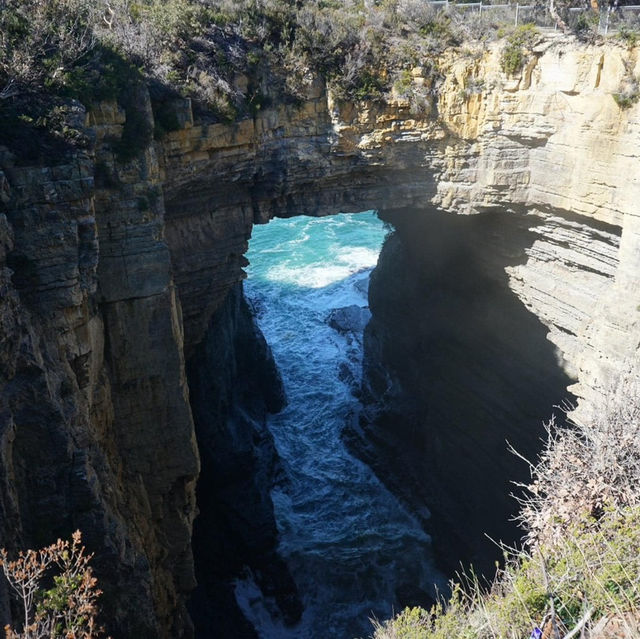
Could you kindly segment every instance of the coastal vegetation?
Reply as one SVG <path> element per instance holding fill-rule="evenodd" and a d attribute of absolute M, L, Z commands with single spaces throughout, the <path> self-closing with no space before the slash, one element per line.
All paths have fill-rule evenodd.
<path fill-rule="evenodd" d="M 449 47 L 463 48 L 469 41 L 502 38 L 502 72 L 516 76 L 528 62 L 539 36 L 534 26 L 507 27 L 490 17 L 474 20 L 439 11 L 421 0 L 390 0 L 368 4 L 350 0 L 157 0 L 94 2 L 87 0 L 0 0 L 0 141 L 26 162 L 44 158 L 51 164 L 59 152 L 91 145 L 83 130 L 84 108 L 104 100 L 117 101 L 127 114 L 123 135 L 113 148 L 121 162 L 131 159 L 155 137 L 160 138 L 180 126 L 171 103 L 189 97 L 199 118 L 206 122 L 229 122 L 252 117 L 272 104 L 298 105 L 319 73 L 338 100 L 384 100 L 392 92 L 407 99 L 414 110 L 427 109 L 439 82 L 438 56 Z M 472 572 L 460 578 L 448 602 L 440 602 L 430 611 L 408 608 L 394 620 L 377 623 L 376 639 L 523 637 L 554 625 L 570 633 L 614 619 L 630 625 L 640 605 L 640 473 L 637 392 L 617 389 L 592 419 L 561 426 L 549 424 L 549 442 L 533 471 L 521 516 L 527 540 L 523 548 L 504 548 L 504 561 L 490 587 Z M 82 586 L 86 595 L 81 623 L 94 623 L 96 582 L 86 570 L 67 581 L 52 576 L 54 587 L 29 589 L 24 625 L 59 622 L 75 589 Z M 57 562 L 51 558 L 59 551 L 61 569 L 80 541 L 74 538 L 70 547 L 65 541 L 37 553 L 30 551 L 16 561 L 29 561 L 26 567 L 0 555 L 7 579 L 19 586 L 26 569 L 43 574 Z M 640 97 L 636 80 L 632 76 L 612 97 L 622 109 L 632 106 Z M 149 91 L 156 128 L 142 115 L 140 94 Z M 471 80 L 459 91 L 467 97 L 485 90 L 481 80 Z M 134 199 L 140 212 L 152 209 L 153 198 L 141 194 Z M 96 180 L 110 180 L 106 166 L 96 164 Z M 635 43 L 634 31 L 620 33 L 625 44 Z M 417 68 L 424 83 L 418 92 L 413 71 Z"/>
<path fill-rule="evenodd" d="M 529 23 L 515 28 L 506 38 L 506 42 L 501 55 L 501 64 L 503 71 L 509 75 L 514 75 L 520 72 L 527 60 L 531 48 L 539 37 L 539 33 L 533 24 Z"/>
<path fill-rule="evenodd" d="M 54 544 L 36 551 L 30 550 L 20 553 L 16 559 L 10 560 L 6 551 L 0 548 L 0 566 L 10 587 L 19 611 L 16 616 L 20 621 L 17 629 L 8 625 L 4 628 L 6 639 L 89 639 L 99 636 L 100 632 L 96 619 L 98 613 L 97 600 L 101 594 L 89 563 L 93 555 L 86 554 L 81 538 L 81 533 L 76 530 L 70 541 L 58 539 Z"/>
<path fill-rule="evenodd" d="M 54 0 L 46 3 L 35 0 L 6 0 L 0 19 L 0 97 L 2 101 L 35 92 L 78 98 L 86 104 L 106 98 L 117 98 L 137 75 L 192 98 L 224 120 L 248 114 L 267 80 L 274 82 L 279 98 L 294 100 L 300 96 L 310 70 L 321 73 L 342 97 L 352 99 L 376 98 L 390 88 L 392 70 L 401 72 L 462 39 L 449 17 L 417 0 L 386 2 L 366 8 L 358 1 L 332 2 L 319 0 L 297 3 L 287 0 L 212 0 L 208 1 L 184 0 L 133 2 L 114 0 L 103 4 L 79 0 Z M 248 82 L 237 83 L 237 74 L 247 75 Z"/>
<path fill-rule="evenodd" d="M 428 109 L 430 102 L 424 94 L 436 91 L 439 79 L 437 57 L 443 50 L 469 42 L 505 38 L 502 62 L 505 74 L 518 73 L 535 39 L 535 29 L 525 25 L 514 29 L 498 13 L 486 12 L 471 19 L 465 12 L 447 12 L 423 0 L 385 0 L 370 3 L 359 0 L 155 0 L 90 2 L 86 0 L 3 0 L 0 22 L 0 134 L 6 145 L 33 160 L 64 150 L 64 144 L 79 148 L 89 143 L 80 130 L 76 100 L 86 107 L 103 100 L 118 100 L 129 113 L 136 84 L 149 86 L 160 135 L 177 126 L 166 105 L 179 96 L 191 98 L 198 117 L 224 122 L 252 116 L 272 104 L 297 104 L 306 94 L 309 86 L 319 74 L 340 100 L 382 100 L 397 88 L 411 100 L 413 109 Z M 431 78 L 419 96 L 406 80 L 415 66 L 428 70 Z M 124 160 L 137 151 L 134 144 L 132 152 L 121 154 Z M 628 42 L 633 32 L 623 31 Z"/>

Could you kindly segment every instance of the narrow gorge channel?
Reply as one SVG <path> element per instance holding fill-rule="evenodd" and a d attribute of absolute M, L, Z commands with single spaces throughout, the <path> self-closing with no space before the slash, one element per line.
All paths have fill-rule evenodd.
<path fill-rule="evenodd" d="M 248 258 L 250 262 L 245 290 L 283 378 L 288 405 L 279 413 L 267 419 L 283 467 L 272 494 L 280 541 L 279 550 L 294 578 L 305 608 L 301 622 L 289 631 L 273 621 L 269 608 L 249 572 L 236 585 L 236 596 L 245 615 L 265 639 L 280 637 L 312 638 L 365 636 L 370 633 L 369 617 L 388 618 L 396 608 L 409 604 L 427 604 L 434 593 L 434 583 L 442 583 L 431 561 L 430 539 L 418 522 L 379 481 L 369 467 L 349 453 L 341 437 L 346 423 L 358 418 L 362 362 L 362 334 L 369 317 L 367 296 L 368 280 L 387 230 L 373 212 L 350 215 L 342 214 L 319 219 L 301 217 L 274 220 L 267 225 L 254 227 Z"/>
<path fill-rule="evenodd" d="M 532 460 L 542 448 L 543 422 L 572 398 L 566 363 L 550 338 L 571 340 L 569 328 L 552 333 L 532 307 L 545 300 L 544 313 L 562 313 L 557 326 L 567 326 L 580 307 L 567 314 L 564 300 L 607 282 L 619 237 L 609 225 L 594 223 L 589 228 L 572 219 L 524 209 L 486 212 L 475 216 L 454 215 L 437 209 L 414 207 L 320 217 L 279 218 L 254 226 L 247 254 L 247 282 L 234 288 L 208 328 L 207 337 L 186 368 L 203 467 L 198 490 L 199 515 L 194 527 L 194 550 L 199 586 L 192 607 L 198 637 L 214 636 L 221 623 L 237 639 L 351 639 L 370 635 L 370 617 L 387 618 L 406 605 L 428 605 L 462 563 L 490 579 L 501 553 L 495 541 L 516 544 L 521 534 L 512 519 L 517 510 L 513 483 L 528 480 L 527 464 L 508 451 L 509 445 Z M 553 265 L 555 277 L 540 278 Z M 201 614 L 215 601 L 216 613 Z"/>

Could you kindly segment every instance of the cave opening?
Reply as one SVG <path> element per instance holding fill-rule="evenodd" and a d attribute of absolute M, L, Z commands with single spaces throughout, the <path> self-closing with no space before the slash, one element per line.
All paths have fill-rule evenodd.
<path fill-rule="evenodd" d="M 463 562 L 489 577 L 501 552 L 491 539 L 514 543 L 521 534 L 510 518 L 517 509 L 512 481 L 527 481 L 528 466 L 508 452 L 507 442 L 532 460 L 542 445 L 543 421 L 571 397 L 567 387 L 574 381 L 549 335 L 550 328 L 532 310 L 514 283 L 528 262 L 548 216 L 526 211 L 490 211 L 474 216 L 457 216 L 433 209 L 386 209 L 379 214 L 340 214 L 323 218 L 291 217 L 253 228 L 247 282 L 234 288 L 212 322 L 205 340 L 188 364 L 191 397 L 202 460 L 194 543 L 199 586 L 191 606 L 198 636 L 268 637 L 363 636 L 370 632 L 369 617 L 388 617 L 400 606 L 431 602 L 434 583 L 441 587 Z"/>

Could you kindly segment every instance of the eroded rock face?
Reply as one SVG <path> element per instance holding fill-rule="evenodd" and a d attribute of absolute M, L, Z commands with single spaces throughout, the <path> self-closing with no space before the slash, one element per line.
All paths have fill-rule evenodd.
<path fill-rule="evenodd" d="M 638 221 L 638 182 L 634 176 L 634 154 L 628 152 L 638 132 L 638 107 L 622 111 L 612 98 L 630 75 L 637 72 L 635 54 L 618 47 L 579 46 L 561 39 L 543 43 L 519 79 L 503 84 L 503 90 L 471 99 L 452 120 L 455 131 L 470 142 L 476 158 L 460 171 L 454 148 L 439 186 L 438 203 L 446 209 L 472 213 L 504 206 L 517 210 L 519 205 L 546 215 L 548 222 L 530 251 L 528 263 L 510 272 L 513 287 L 531 310 L 541 317 L 551 330 L 549 338 L 559 347 L 567 371 L 579 381 L 572 390 L 583 399 L 582 410 L 589 410 L 589 405 L 619 374 L 622 360 L 635 359 L 627 368 L 637 368 L 638 311 L 631 308 L 639 293 L 636 246 Z M 469 74 L 490 87 L 499 81 L 495 52 L 464 69 L 457 60 L 447 78 L 452 87 L 461 81 L 460 74 Z M 445 103 L 453 97 L 452 89 L 444 91 Z M 591 220 L 605 222 L 605 226 L 594 225 Z M 560 311 L 554 297 L 566 308 Z M 556 245 L 551 252 L 544 244 Z M 563 281 L 571 281 L 570 292 Z M 587 245 L 584 251 L 574 244 Z"/>
<path fill-rule="evenodd" d="M 395 432 L 380 422 L 365 432 L 365 439 L 386 442 L 379 450 L 403 451 L 409 436 L 436 461 L 459 461 L 448 503 L 463 502 L 481 527 L 487 520 L 463 485 L 465 467 L 480 486 L 503 485 L 512 470 L 491 416 L 498 405 L 502 424 L 526 412 L 518 428 L 529 443 L 541 418 L 569 383 L 584 411 L 624 367 L 636 369 L 639 338 L 640 227 L 638 182 L 635 170 L 639 107 L 621 111 L 611 96 L 635 69 L 635 54 L 611 45 L 599 48 L 553 38 L 541 46 L 518 78 L 506 78 L 499 67 L 499 50 L 447 54 L 438 64 L 442 82 L 429 114 L 413 115 L 402 100 L 386 105 L 336 105 L 316 83 L 302 107 L 281 106 L 234 125 L 194 123 L 187 103 L 179 103 L 181 129 L 145 146 L 131 162 L 118 162 L 114 151 L 127 117 L 115 104 L 104 104 L 86 116 L 95 146 L 58 166 L 15 167 L 8 152 L 0 153 L 0 542 L 12 548 L 44 544 L 78 526 L 95 555 L 112 636 L 183 636 L 192 633 L 184 602 L 195 584 L 191 536 L 199 462 L 194 425 L 195 414 L 206 469 L 200 491 L 227 474 L 207 446 L 221 436 L 252 490 L 231 481 L 231 492 L 247 492 L 246 506 L 259 503 L 267 533 L 259 543 L 276 566 L 272 525 L 262 486 L 276 463 L 259 415 L 270 406 L 264 395 L 250 420 L 235 419 L 258 386 L 243 386 L 247 352 L 234 341 L 248 331 L 236 294 L 252 224 L 276 216 L 381 209 L 400 229 L 385 251 L 387 264 L 397 276 L 396 309 L 389 309 L 380 271 L 371 300 L 377 339 L 368 341 L 380 367 L 370 380 L 376 398 L 400 397 L 417 387 L 424 407 L 474 398 L 453 424 L 441 409 L 428 424 L 412 422 L 417 432 Z M 251 543 L 250 525 L 225 508 L 230 534 Z M 224 381 L 205 402 L 197 389 L 207 372 Z M 470 409 L 481 417 L 472 436 L 457 437 Z M 135 102 L 138 116 L 151 125 L 152 111 L 144 90 Z M 410 351 L 416 373 L 407 374 L 393 358 Z M 283 570 L 274 597 L 293 592 Z M 455 365 L 470 349 L 472 357 L 465 369 Z M 480 447 L 491 468 L 475 463 Z M 412 404 L 405 414 L 425 416 Z M 403 313 L 407 298 L 420 301 Z M 263 441 L 249 446 L 249 433 Z M 189 386 L 200 399 L 189 402 Z"/>
<path fill-rule="evenodd" d="M 590 243 L 578 243 L 585 227 L 522 212 L 488 212 L 478 216 L 453 216 L 440 210 L 408 210 L 385 211 L 385 217 L 397 230 L 387 240 L 370 284 L 370 304 L 374 316 L 365 333 L 365 377 L 371 410 L 365 413 L 364 455 L 416 509 L 427 503 L 433 513 L 434 547 L 443 567 L 453 574 L 462 560 L 489 574 L 500 552 L 491 540 L 514 541 L 520 536 L 511 519 L 517 512 L 513 482 L 528 480 L 528 466 L 507 451 L 509 445 L 529 459 L 534 459 L 545 435 L 543 424 L 562 405 L 573 399 L 567 388 L 573 381 L 549 336 L 549 328 L 543 321 L 550 316 L 561 326 L 554 329 L 570 343 L 577 338 L 571 329 L 587 309 L 580 307 L 584 270 L 566 266 L 598 261 L 594 257 L 601 252 L 604 262 L 616 244 L 616 235 L 593 229 Z M 537 316 L 523 304 L 521 297 L 544 301 L 545 315 Z M 612 274 L 592 271 L 587 273 L 595 289 Z M 511 274 L 526 268 L 527 278 L 517 280 L 518 289 Z M 553 289 L 548 282 L 550 264 L 554 264 Z"/>
<path fill-rule="evenodd" d="M 493 52 L 451 65 L 440 100 L 441 115 L 460 139 L 449 138 L 438 181 L 438 193 L 420 210 L 386 210 L 383 216 L 398 228 L 384 249 L 370 291 L 373 320 L 367 329 L 368 393 L 385 399 L 377 414 L 368 415 L 358 449 L 416 507 L 427 502 L 435 513 L 431 524 L 442 563 L 452 571 L 461 557 L 488 571 L 497 553 L 479 532 L 511 543 L 519 534 L 505 522 L 518 509 L 508 482 L 528 479 L 527 467 L 507 452 L 506 440 L 529 459 L 534 459 L 544 433 L 541 422 L 578 395 L 578 416 L 592 409 L 600 395 L 620 374 L 638 375 L 639 313 L 632 308 L 640 293 L 632 248 L 637 212 L 627 197 L 638 188 L 630 174 L 634 161 L 621 150 L 621 138 L 636 135 L 637 114 L 620 112 L 611 97 L 635 58 L 618 49 L 581 48 L 557 42 L 543 45 L 519 78 L 509 82 L 503 79 Z M 469 96 L 463 89 L 469 84 L 485 88 Z M 473 217 L 448 218 L 443 211 L 463 213 Z M 619 308 L 612 300 L 624 289 Z"/>
<path fill-rule="evenodd" d="M 111 166 L 117 188 L 104 189 L 94 183 L 95 165 L 108 150 L 98 144 L 98 158 L 79 155 L 66 164 L 43 168 L 15 167 L 8 157 L 2 165 L 9 188 L 3 219 L 3 307 L 1 415 L 4 477 L 2 543 L 12 548 L 45 545 L 79 527 L 89 549 L 96 551 L 95 569 L 105 593 L 102 603 L 113 636 L 181 636 L 191 628 L 183 600 L 195 585 L 191 547 L 191 526 L 195 511 L 195 481 L 199 467 L 185 373 L 179 303 L 170 275 L 169 252 L 163 238 L 163 199 L 143 211 L 138 198 L 158 184 L 158 167 L 151 148 L 131 166 Z M 117 113 L 106 123 L 91 119 L 99 141 L 105 127 L 117 127 L 123 115 Z"/>

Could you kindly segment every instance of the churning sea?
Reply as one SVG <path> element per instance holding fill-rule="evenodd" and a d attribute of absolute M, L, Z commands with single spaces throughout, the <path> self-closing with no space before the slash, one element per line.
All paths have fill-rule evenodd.
<path fill-rule="evenodd" d="M 433 594 L 433 584 L 439 578 L 430 560 L 430 539 L 418 523 L 362 462 L 350 455 L 340 435 L 346 424 L 357 417 L 359 404 L 355 391 L 360 381 L 362 362 L 362 330 L 338 332 L 326 320 L 333 309 L 351 306 L 366 307 L 369 276 L 375 265 L 387 230 L 373 212 L 342 214 L 321 218 L 300 217 L 273 220 L 267 225 L 254 227 L 248 257 L 250 263 L 245 289 L 283 378 L 289 405 L 279 414 L 269 417 L 269 425 L 285 471 L 272 492 L 280 540 L 279 550 L 295 580 L 306 608 L 300 624 L 289 629 L 271 615 L 274 607 L 261 596 L 250 573 L 236 583 L 236 599 L 263 639 L 350 639 L 371 635 L 370 617 L 384 619 L 392 616 L 399 589 L 418 588 Z"/>

